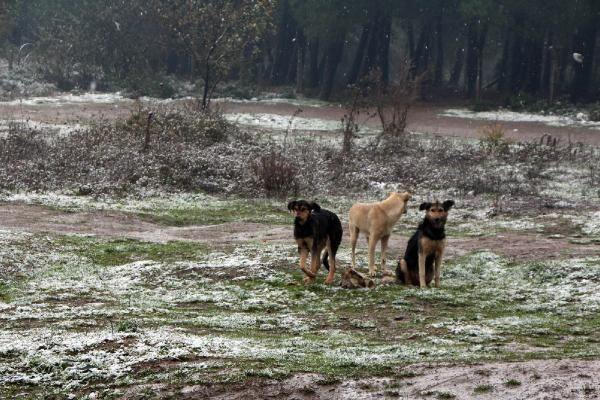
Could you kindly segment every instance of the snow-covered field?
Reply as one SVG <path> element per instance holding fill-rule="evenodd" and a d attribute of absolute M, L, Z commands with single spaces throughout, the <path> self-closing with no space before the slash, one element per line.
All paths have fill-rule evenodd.
<path fill-rule="evenodd" d="M 600 306 L 600 256 L 593 254 L 600 241 L 600 210 L 592 205 L 600 192 L 586 186 L 586 166 L 557 167 L 542 194 L 552 199 L 551 212 L 521 214 L 507 211 L 511 198 L 484 198 L 454 190 L 417 192 L 393 236 L 405 238 L 422 217 L 417 204 L 432 197 L 453 197 L 462 205 L 452 210 L 448 226 L 449 243 L 441 289 L 422 290 L 384 283 L 379 275 L 375 289 L 350 291 L 321 284 L 303 286 L 294 241 L 275 237 L 240 239 L 236 242 L 182 240 L 163 243 L 122 238 L 117 230 L 111 238 L 51 231 L 33 233 L 23 229 L 0 230 L 0 398 L 177 398 L 184 395 L 203 397 L 241 393 L 252 388 L 285 383 L 296 397 L 349 398 L 401 397 L 478 398 L 541 398 L 569 394 L 579 398 L 600 392 L 596 363 L 570 369 L 572 379 L 561 388 L 551 387 L 555 375 L 527 375 L 512 365 L 534 359 L 537 371 L 551 370 L 557 359 L 595 361 L 600 357 L 598 330 Z M 147 192 L 127 198 L 75 196 L 67 192 L 0 192 L 0 219 L 3 204 L 25 204 L 62 213 L 118 213 L 133 224 L 140 215 L 159 219 L 168 213 L 209 213 L 239 210 L 244 200 L 192 193 Z M 243 126 L 283 132 L 288 130 L 330 132 L 339 128 L 337 121 L 266 114 L 234 113 L 225 116 Z M 505 249 L 477 246 L 485 236 L 488 244 L 502 234 L 497 246 L 518 246 L 510 238 L 552 239 L 593 250 L 551 258 L 534 247 L 527 259 L 502 255 Z M 18 101 L 18 106 L 129 102 L 118 94 L 51 97 Z M 470 371 L 469 379 L 440 381 L 431 375 L 429 387 L 416 382 L 428 372 L 410 373 L 414 365 L 455 366 Z M 272 225 L 291 227 L 281 199 L 252 199 L 278 211 L 268 216 L 263 208 L 249 211 L 266 229 Z M 343 221 L 354 198 L 332 196 L 318 200 L 339 213 Z M 373 200 L 400 182 L 372 182 L 361 200 Z M 350 248 L 342 244 L 337 260 L 342 267 L 350 264 Z M 288 379 L 315 373 L 310 387 Z M 488 397 L 474 393 L 481 384 L 496 385 Z M 452 239 L 468 243 L 467 251 L 453 251 Z M 359 266 L 364 269 L 366 248 L 359 242 Z M 504 381 L 485 380 L 501 368 Z M 492 118 L 534 118 L 503 113 Z M 229 235 L 230 224 L 211 226 Z M 459 114 L 463 117 L 487 118 L 485 114 Z M 525 391 L 543 381 L 535 393 Z M 541 206 L 534 199 L 528 209 Z"/>

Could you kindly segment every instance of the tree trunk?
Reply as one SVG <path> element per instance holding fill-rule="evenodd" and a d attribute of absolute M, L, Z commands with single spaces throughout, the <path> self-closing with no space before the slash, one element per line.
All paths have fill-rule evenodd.
<path fill-rule="evenodd" d="M 299 28 L 296 36 L 297 52 L 296 77 L 296 93 L 300 94 L 304 93 L 304 73 L 305 57 L 305 53 L 306 43 L 304 35 L 300 28 Z"/>
<path fill-rule="evenodd" d="M 522 35 L 519 30 L 514 30 L 514 39 L 512 42 L 512 48 L 510 54 L 510 70 L 508 78 L 508 83 L 510 94 L 516 94 L 521 90 L 523 85 L 523 74 L 522 72 L 524 68 L 523 39 Z M 523 21 L 517 21 L 517 25 L 523 24 Z"/>
<path fill-rule="evenodd" d="M 556 78 L 558 71 L 557 65 L 558 59 L 557 55 L 558 51 L 554 48 L 549 51 L 549 75 L 548 94 L 549 102 L 553 102 L 555 98 L 555 84 Z"/>
<path fill-rule="evenodd" d="M 433 87 L 441 87 L 443 83 L 444 57 L 443 29 L 443 17 L 444 9 L 445 8 L 441 7 L 437 20 L 435 35 L 436 41 L 436 56 L 433 77 Z"/>
<path fill-rule="evenodd" d="M 309 64 L 308 83 L 307 87 L 314 88 L 319 85 L 319 38 L 314 38 L 309 40 L 308 48 L 309 52 Z"/>
<path fill-rule="evenodd" d="M 470 98 L 475 98 L 476 102 L 480 100 L 480 89 L 482 84 L 483 60 L 483 51 L 487 34 L 487 24 L 479 22 L 470 22 L 467 29 L 467 41 L 468 45 L 467 50 L 467 63 L 465 73 L 465 81 L 467 92 L 467 96 Z"/>
<path fill-rule="evenodd" d="M 507 83 L 508 79 L 507 78 L 509 74 L 508 70 L 510 49 L 510 41 L 507 37 L 504 41 L 501 59 L 498 63 L 495 71 L 496 75 L 497 85 L 498 91 L 502 94 L 506 94 L 508 87 Z"/>
<path fill-rule="evenodd" d="M 242 49 L 240 57 L 240 65 L 239 76 L 238 78 L 241 84 L 246 85 L 256 80 L 256 76 L 254 76 L 253 72 L 252 45 L 248 44 Z"/>
<path fill-rule="evenodd" d="M 419 74 L 426 71 L 429 67 L 430 55 L 430 32 L 428 26 L 423 26 L 421 31 L 415 52 L 414 57 L 415 70 L 416 74 Z"/>
<path fill-rule="evenodd" d="M 459 88 L 460 78 L 461 77 L 465 58 L 465 52 L 463 46 L 458 46 L 455 57 L 454 64 L 450 77 L 448 84 L 450 87 Z"/>
<path fill-rule="evenodd" d="M 409 21 L 407 24 L 407 44 L 409 56 L 412 63 L 416 62 L 415 57 L 415 45 L 414 32 L 414 28 L 413 23 Z"/>
<path fill-rule="evenodd" d="M 293 49 L 291 45 L 293 37 L 295 33 L 295 23 L 291 15 L 289 4 L 289 0 L 281 0 L 279 10 L 279 22 L 276 37 L 276 41 L 273 68 L 271 78 L 273 84 L 281 84 L 285 83 L 288 76 L 290 61 Z"/>
<path fill-rule="evenodd" d="M 296 77 L 298 61 L 298 50 L 299 50 L 298 46 L 297 39 L 290 43 L 290 55 L 288 61 L 288 67 L 286 75 L 286 79 L 283 83 L 291 82 L 296 82 Z"/>
<path fill-rule="evenodd" d="M 542 95 L 547 95 L 548 93 L 547 87 L 548 79 L 549 49 L 551 41 L 552 34 L 547 30 L 544 34 L 544 38 L 542 43 L 541 56 L 540 69 L 539 84 L 539 90 Z"/>
<path fill-rule="evenodd" d="M 363 62 L 367 44 L 371 30 L 371 24 L 366 22 L 363 26 L 359 42 L 356 51 L 353 63 L 348 75 L 347 85 L 351 85 L 356 83 L 359 78 L 359 73 L 360 73 Z"/>
<path fill-rule="evenodd" d="M 377 14 L 370 23 L 371 24 L 369 40 L 367 46 L 365 59 L 360 74 L 361 77 L 367 75 L 377 64 L 377 57 L 379 49 L 379 41 L 381 29 L 380 22 L 380 18 Z"/>
<path fill-rule="evenodd" d="M 477 74 L 476 88 L 475 99 L 476 104 L 477 104 L 481 103 L 482 95 L 483 70 L 483 58 L 482 54 L 478 53 Z"/>
<path fill-rule="evenodd" d="M 208 60 L 206 60 L 205 67 L 204 85 L 202 102 L 201 105 L 201 109 L 202 111 L 206 111 L 208 107 L 208 97 L 211 77 L 210 76 L 210 64 Z"/>
<path fill-rule="evenodd" d="M 323 100 L 329 100 L 332 93 L 335 80 L 335 75 L 343 52 L 344 44 L 344 34 L 338 40 L 334 40 L 328 47 L 327 52 L 323 74 L 321 89 L 319 97 Z"/>
<path fill-rule="evenodd" d="M 382 73 L 382 79 L 385 83 L 389 82 L 389 55 L 391 36 L 391 16 L 387 15 L 383 16 L 382 26 L 380 44 L 379 46 L 378 63 Z"/>
<path fill-rule="evenodd" d="M 467 97 L 472 99 L 475 95 L 475 91 L 477 78 L 478 61 L 477 36 L 477 30 L 474 22 L 469 22 L 467 29 L 467 38 L 466 61 L 466 66 L 465 70 L 464 81 Z"/>

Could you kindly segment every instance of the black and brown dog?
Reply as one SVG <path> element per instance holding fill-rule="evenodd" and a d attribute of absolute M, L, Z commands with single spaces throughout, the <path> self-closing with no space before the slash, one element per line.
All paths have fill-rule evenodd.
<path fill-rule="evenodd" d="M 303 200 L 297 200 L 288 203 L 288 211 L 295 213 L 294 230 L 294 236 L 298 245 L 298 251 L 300 255 L 300 268 L 305 275 L 304 283 L 312 283 L 315 279 L 321 262 L 320 260 L 323 249 L 327 252 L 323 255 L 322 262 L 325 267 L 329 272 L 325 280 L 325 284 L 330 284 L 333 282 L 336 268 L 336 254 L 342 239 L 343 230 L 340 220 L 336 214 L 320 207 L 317 203 Z M 306 268 L 306 261 L 309 251 L 311 256 L 311 265 L 310 270 Z M 331 264 L 328 262 L 330 257 Z"/>
<path fill-rule="evenodd" d="M 440 285 L 441 262 L 445 246 L 445 226 L 449 210 L 454 204 L 454 200 L 447 200 L 442 203 L 438 201 L 432 203 L 428 202 L 422 203 L 418 209 L 426 211 L 425 217 L 418 227 L 417 230 L 409 240 L 407 246 L 404 257 L 400 260 L 396 269 L 396 276 L 397 280 L 408 285 L 418 285 L 423 288 L 429 285 L 434 277 L 435 279 L 435 287 L 439 289 Z"/>

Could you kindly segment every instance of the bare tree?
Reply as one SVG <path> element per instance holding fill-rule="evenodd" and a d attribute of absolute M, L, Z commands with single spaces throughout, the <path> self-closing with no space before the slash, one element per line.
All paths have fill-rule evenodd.
<path fill-rule="evenodd" d="M 195 68 L 203 79 L 203 91 L 200 106 L 202 110 L 206 110 L 209 106 L 213 91 L 219 82 L 225 79 L 242 51 L 247 50 L 249 45 L 257 42 L 269 23 L 273 8 L 274 0 L 154 0 L 156 15 L 167 30 L 176 36 L 190 54 Z"/>
<path fill-rule="evenodd" d="M 409 61 L 405 61 L 400 64 L 400 68 L 397 71 L 397 78 L 386 85 L 382 77 L 381 72 L 377 69 L 372 70 L 368 77 L 372 87 L 371 102 L 379 117 L 382 127 L 382 135 L 388 135 L 392 137 L 396 137 L 405 132 L 409 110 L 417 99 L 420 86 L 427 72 L 416 75 L 412 72 L 412 66 Z"/>

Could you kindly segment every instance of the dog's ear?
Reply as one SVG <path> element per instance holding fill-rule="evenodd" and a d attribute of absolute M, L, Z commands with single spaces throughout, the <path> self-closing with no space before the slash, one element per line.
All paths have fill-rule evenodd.
<path fill-rule="evenodd" d="M 321 210 L 321 209 L 320 205 L 315 202 L 310 202 L 309 205 L 310 205 L 310 209 L 317 212 Z"/>
<path fill-rule="evenodd" d="M 408 192 L 403 192 L 402 194 L 401 192 L 401 196 L 405 202 L 406 201 L 407 201 L 411 199 L 411 194 Z"/>
<path fill-rule="evenodd" d="M 419 209 L 420 211 L 429 209 L 431 205 L 431 203 L 429 202 L 426 202 L 422 203 L 419 207 Z"/>
<path fill-rule="evenodd" d="M 455 202 L 452 200 L 447 200 L 443 202 L 443 207 L 445 211 L 449 211 L 452 206 L 454 206 Z"/>
<path fill-rule="evenodd" d="M 294 209 L 297 203 L 297 201 L 292 201 L 288 203 L 287 207 L 290 212 L 292 212 Z"/>

